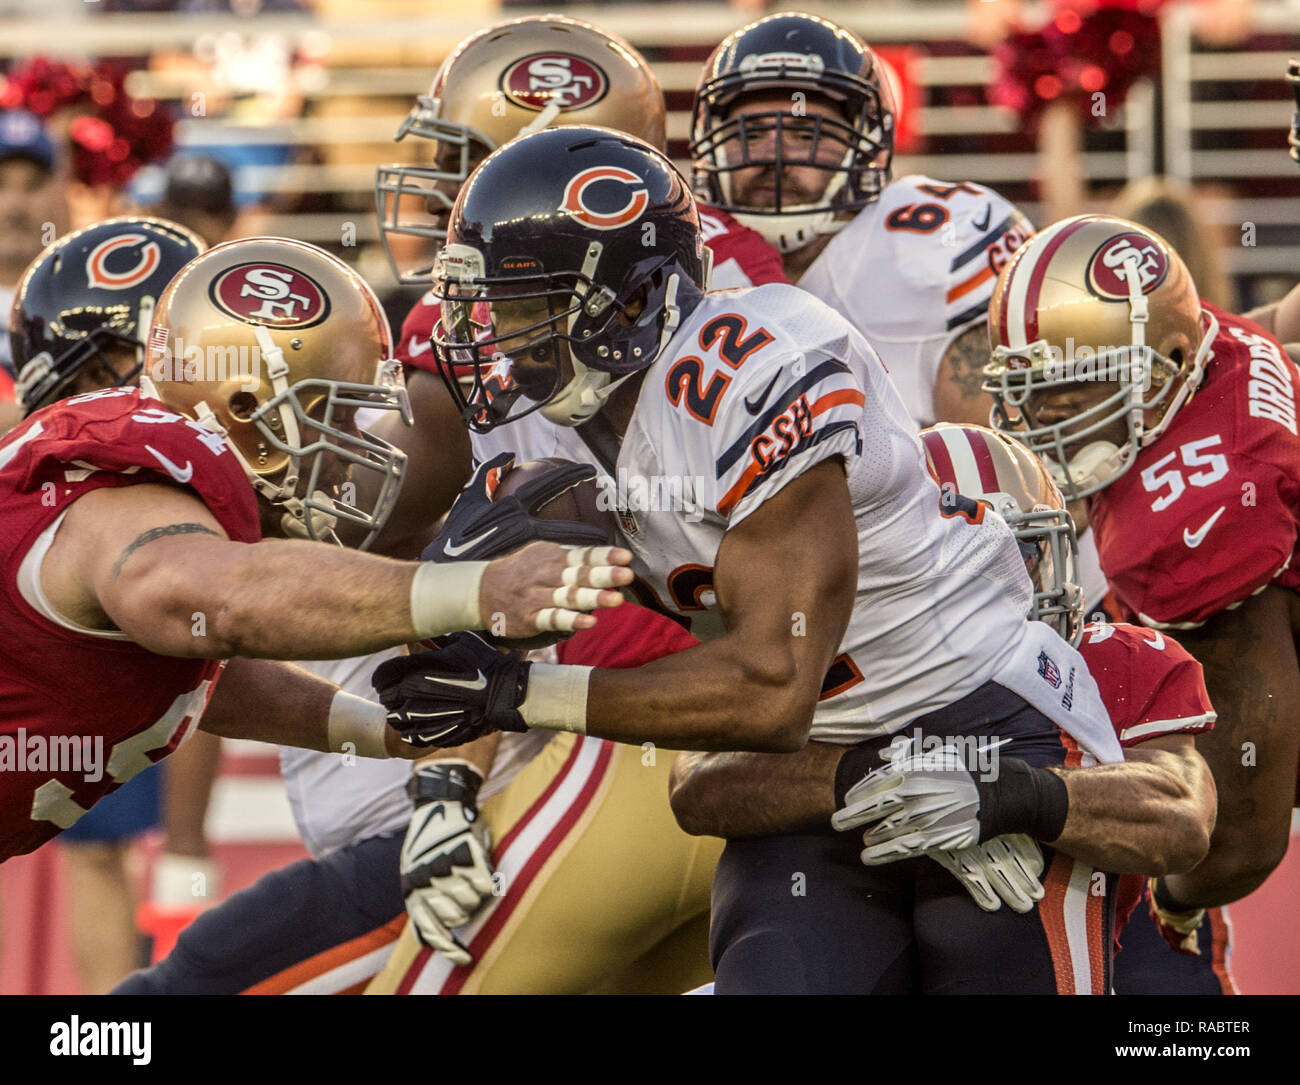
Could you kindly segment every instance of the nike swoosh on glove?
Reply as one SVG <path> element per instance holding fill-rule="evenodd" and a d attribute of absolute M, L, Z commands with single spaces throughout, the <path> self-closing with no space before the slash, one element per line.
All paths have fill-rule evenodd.
<path fill-rule="evenodd" d="M 492 500 L 501 476 L 514 464 L 514 453 L 502 453 L 478 466 L 450 509 L 441 533 L 422 551 L 421 560 L 443 563 L 468 560 L 486 560 L 508 554 L 533 541 L 549 541 L 567 545 L 610 545 L 603 527 L 574 521 L 539 519 L 539 509 L 555 498 L 582 483 L 594 479 L 597 473 L 594 466 L 578 464 L 557 467 L 532 479 L 511 494 L 496 501 Z"/>
<path fill-rule="evenodd" d="M 499 653 L 473 633 L 457 633 L 440 639 L 438 650 L 389 659 L 378 667 L 370 680 L 387 712 L 387 723 L 399 732 L 403 741 L 415 747 L 455 747 L 497 730 L 524 731 L 528 729 L 518 709 L 526 696 L 530 664 L 517 652 Z"/>
<path fill-rule="evenodd" d="M 415 808 L 400 855 L 401 889 L 417 940 L 459 966 L 472 964 L 472 956 L 452 930 L 467 923 L 494 890 L 490 833 L 475 804 L 482 777 L 473 766 L 462 762 L 440 762 L 416 769 Z"/>

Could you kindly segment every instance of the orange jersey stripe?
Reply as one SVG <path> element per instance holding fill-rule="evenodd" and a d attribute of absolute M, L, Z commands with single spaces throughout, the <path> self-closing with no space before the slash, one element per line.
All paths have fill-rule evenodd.
<path fill-rule="evenodd" d="M 969 278 L 950 289 L 946 295 L 946 303 L 952 303 L 972 291 L 985 282 L 994 277 L 994 272 L 990 267 L 986 266 Z"/>
<path fill-rule="evenodd" d="M 1042 882 L 1045 892 L 1044 898 L 1038 904 L 1037 911 L 1046 935 L 1054 970 L 1058 995 L 1074 995 L 1074 972 L 1065 923 L 1065 901 L 1070 881 L 1074 860 L 1059 851 L 1054 857 L 1046 876 Z"/>
<path fill-rule="evenodd" d="M 407 920 L 404 912 L 386 924 L 349 941 L 321 952 L 246 989 L 243 994 L 284 994 L 319 976 L 397 940 Z"/>

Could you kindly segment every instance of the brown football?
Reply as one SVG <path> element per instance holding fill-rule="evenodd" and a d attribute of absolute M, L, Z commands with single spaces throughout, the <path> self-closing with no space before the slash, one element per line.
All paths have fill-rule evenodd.
<path fill-rule="evenodd" d="M 599 499 L 600 489 L 594 479 L 579 484 L 553 498 L 540 508 L 536 515 L 545 520 L 575 521 L 600 527 L 605 530 L 607 540 L 613 544 L 617 537 L 617 520 L 611 509 L 601 509 Z M 559 467 L 571 466 L 574 462 L 554 457 L 549 457 L 516 464 L 502 477 L 494 494 L 495 501 L 514 493 L 526 483 Z"/>
<path fill-rule="evenodd" d="M 601 508 L 598 499 L 600 489 L 593 478 L 563 492 L 541 506 L 535 514 L 541 519 L 582 522 L 603 528 L 608 541 L 612 544 L 617 540 L 617 518 L 611 510 Z M 570 466 L 573 462 L 560 458 L 549 457 L 517 463 L 499 481 L 493 500 L 499 500 L 514 493 L 526 483 L 558 467 Z M 484 638 L 500 646 L 524 651 L 544 648 L 567 638 L 572 634 L 546 633 L 524 639 L 507 639 L 493 636 L 488 633 Z"/>

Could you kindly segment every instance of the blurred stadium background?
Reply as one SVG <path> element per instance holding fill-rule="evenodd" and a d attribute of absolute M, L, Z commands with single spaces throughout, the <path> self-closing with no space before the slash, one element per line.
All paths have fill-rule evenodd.
<path fill-rule="evenodd" d="M 1300 177 L 1285 151 L 1292 102 L 1283 76 L 1289 56 L 1300 54 L 1300 0 L 1249 4 L 1249 24 L 1233 35 L 1208 32 L 1192 2 L 1164 7 L 1156 40 L 1129 42 L 1121 52 L 1159 50 L 1156 78 L 1135 83 L 1120 106 L 1097 111 L 1065 158 L 1043 156 L 1020 115 L 997 105 L 998 52 L 971 42 L 969 6 L 944 0 L 874 0 L 870 3 L 763 4 L 762 0 L 538 5 L 462 0 L 0 0 L 0 108 L 26 107 L 41 114 L 76 166 L 68 188 L 71 227 L 134 207 L 154 207 L 164 197 L 168 157 L 183 151 L 213 156 L 228 165 L 233 180 L 231 237 L 273 233 L 319 243 L 357 266 L 379 291 L 396 323 L 419 293 L 396 288 L 378 242 L 373 193 L 375 166 L 424 154 L 427 145 L 391 142 L 399 124 L 455 42 L 499 17 L 552 10 L 585 18 L 624 35 L 648 55 L 668 94 L 670 151 L 684 166 L 691 96 L 702 61 L 723 36 L 765 9 L 799 8 L 826 15 L 860 32 L 893 67 L 900 104 L 900 148 L 894 175 L 918 172 L 990 184 L 1042 224 L 1066 203 L 1065 214 L 1104 205 L 1130 184 L 1161 176 L 1188 198 L 1223 276 L 1217 300 L 1240 311 L 1279 297 L 1300 278 Z M 207 825 L 227 893 L 301 855 L 272 750 L 252 744 L 227 743 Z M 8 862 L 0 873 L 0 992 L 4 994 L 80 991 L 68 943 L 58 846 Z M 1236 931 L 1233 971 L 1245 993 L 1300 993 L 1300 937 L 1287 917 L 1300 893 L 1300 849 L 1262 890 L 1232 908 Z M 1028 85 L 1047 101 L 1061 86 L 1051 71 L 1028 72 Z M 147 835 L 135 851 L 134 872 L 142 881 L 158 842 Z M 1028 6 L 1026 25 L 1050 18 L 1048 6 Z"/>

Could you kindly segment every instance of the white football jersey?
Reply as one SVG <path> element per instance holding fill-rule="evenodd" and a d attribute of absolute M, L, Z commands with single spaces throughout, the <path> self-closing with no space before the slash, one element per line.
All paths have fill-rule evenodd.
<path fill-rule="evenodd" d="M 909 415 L 870 344 L 841 317 L 797 288 L 776 284 L 706 295 L 647 373 L 612 474 L 573 429 L 552 425 L 536 413 L 472 439 L 477 460 L 514 450 L 519 461 L 551 456 L 597 465 L 600 485 L 619 514 L 623 544 L 633 551 L 638 593 L 646 604 L 688 620 L 692 634 L 705 641 L 726 631 L 712 589 L 712 569 L 723 536 L 810 467 L 833 456 L 844 459 L 858 530 L 860 568 L 856 604 L 840 653 L 826 673 L 811 737 L 845 744 L 889 733 L 1015 670 L 1007 682 L 1103 760 L 1119 759 L 1119 750 L 1090 676 L 1076 652 L 1052 633 L 1051 667 L 1035 688 L 1026 619 L 1032 588 L 1011 531 L 997 515 L 946 515 Z M 806 523 L 810 560 L 817 560 L 818 524 Z"/>
<path fill-rule="evenodd" d="M 1034 230 L 1026 218 L 999 194 L 974 183 L 950 184 L 915 174 L 889 183 L 878 200 L 865 207 L 831 240 L 797 285 L 820 298 L 851 322 L 877 350 L 918 428 L 937 422 L 933 393 L 941 359 L 952 339 L 985 318 L 998 271 Z"/>

